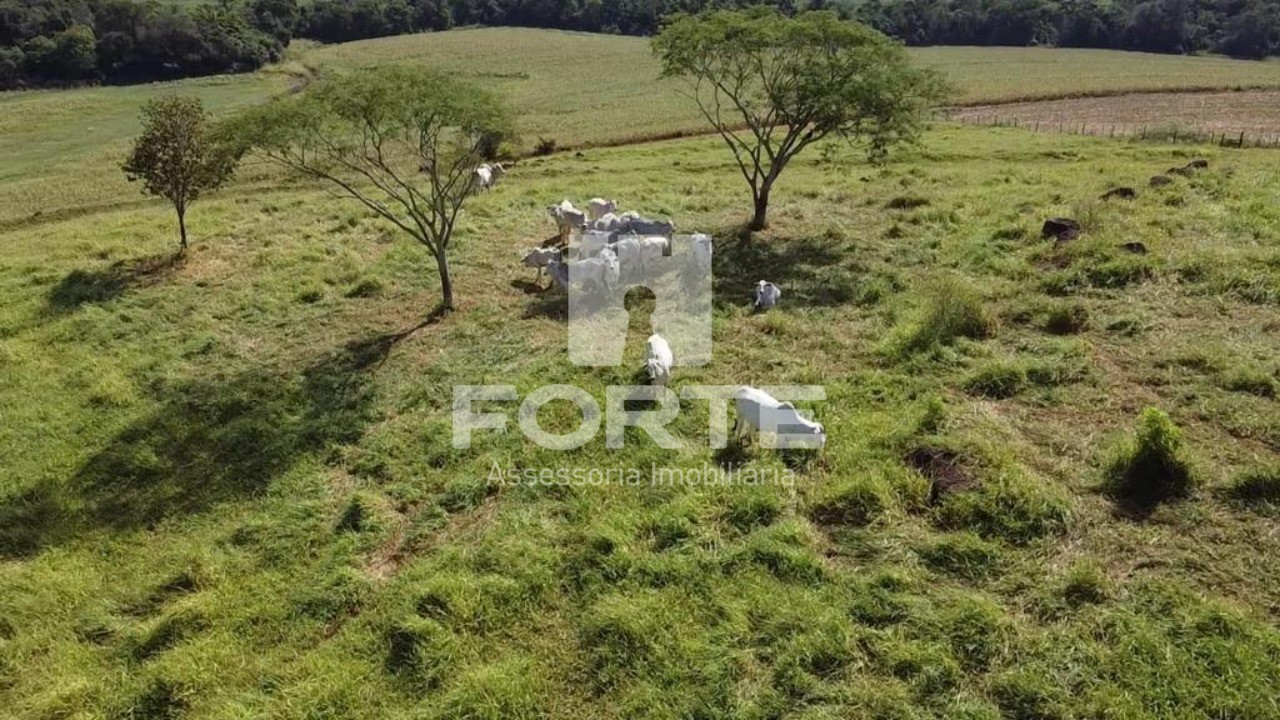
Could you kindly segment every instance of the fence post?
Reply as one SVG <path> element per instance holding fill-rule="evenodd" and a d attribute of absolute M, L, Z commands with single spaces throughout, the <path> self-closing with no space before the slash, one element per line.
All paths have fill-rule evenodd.
<path fill-rule="evenodd" d="M 1238 147 L 1243 148 L 1244 146 L 1244 142 L 1245 134 L 1243 131 L 1240 133 L 1239 144 L 1238 142 Z"/>

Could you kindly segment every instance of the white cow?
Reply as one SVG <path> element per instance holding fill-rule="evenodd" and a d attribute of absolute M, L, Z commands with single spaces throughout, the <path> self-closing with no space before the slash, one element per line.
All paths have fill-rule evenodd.
<path fill-rule="evenodd" d="M 486 163 L 480 165 L 475 169 L 473 179 L 474 185 L 480 190 L 490 190 L 497 182 L 506 171 L 502 164 L 496 163 L 491 165 Z"/>
<path fill-rule="evenodd" d="M 591 229 L 607 232 L 611 232 L 615 231 L 620 227 L 622 222 L 618 215 L 611 213 L 607 213 L 594 220 L 591 224 Z"/>
<path fill-rule="evenodd" d="M 590 220 L 595 221 L 607 214 L 613 213 L 616 209 L 616 205 L 615 201 L 598 198 L 592 198 L 587 205 L 587 210 Z"/>
<path fill-rule="evenodd" d="M 553 260 L 546 265 L 548 274 L 553 284 L 563 290 L 567 291 L 569 283 L 569 268 L 568 264 L 561 260 Z"/>
<path fill-rule="evenodd" d="M 646 371 L 652 384 L 665 385 L 670 381 L 674 358 L 668 342 L 660 335 L 655 333 L 649 337 L 646 343 Z"/>
<path fill-rule="evenodd" d="M 585 230 L 587 223 L 587 217 L 586 213 L 575 208 L 570 201 L 566 199 L 557 205 L 547 206 L 547 212 L 556 222 L 559 234 L 562 241 L 575 231 L 581 232 Z"/>
<path fill-rule="evenodd" d="M 754 306 L 757 311 L 763 311 L 773 308 L 777 303 L 781 296 L 781 290 L 775 284 L 762 280 L 756 285 Z"/>
<path fill-rule="evenodd" d="M 597 290 L 611 291 L 619 282 L 619 263 L 617 258 L 611 250 L 607 248 L 595 256 L 569 263 L 569 282 L 573 283 L 590 284 Z"/>
<path fill-rule="evenodd" d="M 612 237 L 610 233 L 594 230 L 590 230 L 583 233 L 579 239 L 576 256 L 577 259 L 583 259 L 596 256 L 606 247 L 609 245 Z"/>
<path fill-rule="evenodd" d="M 522 264 L 527 267 L 537 268 L 537 279 L 541 278 L 544 268 L 547 268 L 552 261 L 559 262 L 562 260 L 562 251 L 558 248 L 533 248 L 528 250 L 522 259 Z"/>
<path fill-rule="evenodd" d="M 649 272 L 666 253 L 669 246 L 667 238 L 659 236 L 649 237 L 625 236 L 617 238 L 608 246 L 617 257 L 620 263 L 623 276 L 629 279 L 639 277 L 647 277 Z"/>
<path fill-rule="evenodd" d="M 675 232 L 675 224 L 671 221 L 662 221 L 641 217 L 623 218 L 618 230 L 624 234 L 647 235 L 658 235 L 669 236 Z"/>
<path fill-rule="evenodd" d="M 766 392 L 757 388 L 745 386 L 735 392 L 734 398 L 737 414 L 734 429 L 734 438 L 740 438 L 752 431 L 772 433 L 776 435 L 779 447 L 789 447 L 795 445 L 820 448 L 825 445 L 825 430 L 821 424 L 804 418 L 791 403 L 781 402 Z"/>

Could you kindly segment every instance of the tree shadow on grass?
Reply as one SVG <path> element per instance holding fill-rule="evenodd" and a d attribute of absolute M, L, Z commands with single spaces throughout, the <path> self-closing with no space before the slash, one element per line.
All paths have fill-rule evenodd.
<path fill-rule="evenodd" d="M 536 294 L 530 294 L 531 301 L 526 305 L 522 318 L 527 319 L 541 317 L 558 320 L 568 320 L 568 294 L 553 285 Z"/>
<path fill-rule="evenodd" d="M 126 530 L 153 527 L 166 519 L 203 512 L 221 502 L 255 496 L 307 455 L 357 441 L 374 415 L 373 373 L 397 343 L 433 319 L 429 319 L 419 327 L 353 342 L 323 356 L 299 371 L 256 369 L 235 376 L 191 379 L 161 391 L 158 408 L 129 425 L 65 480 L 43 482 L 15 496 L 0 499 L 0 557 L 24 557 L 85 532 L 101 529 Z"/>
<path fill-rule="evenodd" d="M 755 288 L 759 280 L 771 281 L 782 289 L 781 305 L 828 307 L 842 305 L 856 300 L 862 277 L 867 271 L 853 256 L 854 250 L 843 241 L 825 236 L 801 237 L 781 237 L 741 240 L 736 230 L 729 228 L 715 235 L 717 241 L 713 258 L 713 289 L 717 307 L 750 305 L 753 301 Z"/>
<path fill-rule="evenodd" d="M 104 269 L 94 270 L 73 270 L 50 290 L 47 299 L 49 310 L 56 312 L 70 312 L 86 304 L 107 302 L 119 297 L 132 288 L 143 287 L 160 282 L 182 266 L 187 256 L 181 253 L 163 253 L 146 257 L 118 261 Z"/>

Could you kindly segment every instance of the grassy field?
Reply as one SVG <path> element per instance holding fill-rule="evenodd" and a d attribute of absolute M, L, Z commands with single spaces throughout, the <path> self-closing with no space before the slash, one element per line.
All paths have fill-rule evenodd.
<path fill-rule="evenodd" d="M 330 46 L 296 43 L 284 64 L 259 74 L 202 79 L 152 86 L 0 94 L 0 227 L 29 222 L 34 214 L 59 216 L 89 208 L 138 204 L 141 196 L 121 178 L 116 165 L 136 127 L 137 106 L 156 93 L 173 91 L 197 93 L 215 110 L 228 111 L 285 90 L 310 68 L 351 69 L 394 62 L 423 62 L 466 75 L 503 92 L 521 112 L 525 148 L 532 148 L 542 137 L 570 147 L 702 131 L 701 119 L 678 92 L 678 84 L 657 80 L 658 67 L 645 39 L 529 29 L 478 29 L 385 38 Z M 1019 99 L 1176 88 L 1280 87 L 1280 62 L 1257 62 L 1092 50 L 957 47 L 912 49 L 918 60 L 947 74 L 959 88 L 958 102 L 969 104 Z"/>
<path fill-rule="evenodd" d="M 952 112 L 951 118 L 969 122 L 1016 121 L 1023 125 L 1039 123 L 1044 128 L 1073 129 L 1083 127 L 1088 132 L 1100 134 L 1113 130 L 1122 134 L 1139 134 L 1143 131 L 1167 133 L 1176 130 L 1235 135 L 1243 134 L 1252 140 L 1280 142 L 1280 91 L 1237 91 L 1233 92 L 1169 93 L 1134 94 L 1121 96 L 1048 100 L 965 107 Z"/>
<path fill-rule="evenodd" d="M 771 229 L 745 244 L 732 236 L 749 209 L 743 181 L 718 143 L 703 137 L 526 159 L 466 211 L 454 255 L 459 312 L 418 328 L 439 294 L 429 255 L 353 205 L 251 168 L 241 183 L 199 202 L 188 216 L 194 248 L 178 263 L 172 212 L 155 202 L 120 204 L 96 184 L 116 169 L 106 144 L 90 148 L 79 125 L 25 136 L 46 157 L 7 171 L 0 196 L 42 165 L 85 157 L 77 181 L 46 191 L 63 208 L 97 197 L 95 211 L 24 219 L 0 237 L 0 716 L 19 718 L 1188 718 L 1269 718 L 1280 714 L 1280 532 L 1280 183 L 1272 151 L 1182 148 L 944 124 L 879 168 L 842 148 L 802 156 L 778 182 Z M 716 235 L 714 354 L 709 366 L 678 370 L 673 384 L 823 384 L 829 399 L 809 405 L 828 430 L 828 447 L 810 460 L 754 448 L 720 454 L 706 448 L 707 405 L 694 404 L 671 425 L 686 447 L 663 452 L 637 433 L 615 452 L 598 440 L 568 454 L 542 450 L 515 434 L 479 433 L 471 451 L 450 447 L 452 385 L 503 381 L 526 393 L 549 382 L 577 384 L 602 399 L 607 385 L 630 383 L 639 364 L 651 301 L 634 297 L 626 367 L 591 370 L 568 363 L 563 300 L 534 286 L 519 251 L 552 233 L 546 203 L 599 195 Z M 1197 485 L 1183 501 L 1141 505 L 1105 493 L 1109 467 L 1147 406 L 1163 409 L 1180 428 Z M 531 128 L 564 128 L 564 142 L 627 134 L 606 93 L 540 106 L 520 89 L 569 52 L 548 52 L 516 77 L 489 77 L 528 107 Z M 536 487 L 491 482 L 493 467 L 640 468 L 646 483 Z M 794 484 L 664 486 L 646 481 L 653 465 L 695 469 L 731 462 L 796 475 Z M 1075 216 L 1085 234 L 1060 248 L 1038 236 L 1043 218 Z M 751 314 L 748 289 L 763 276 L 785 290 L 776 312 Z M 1145 178 L 1201 155 L 1209 167 L 1150 190 Z M 932 456 L 969 489 L 931 497 Z M 548 406 L 539 418 L 551 430 L 577 424 L 565 407 Z M 285 80 L 264 76 L 262 89 L 223 96 L 229 105 L 284 88 Z M 1116 184 L 1139 187 L 1136 200 L 1101 202 L 1096 196 Z M 81 91 L 2 102 L 74 102 Z"/>

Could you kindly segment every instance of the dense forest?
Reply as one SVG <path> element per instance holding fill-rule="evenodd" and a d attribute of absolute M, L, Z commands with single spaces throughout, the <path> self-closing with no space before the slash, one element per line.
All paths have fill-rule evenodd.
<path fill-rule="evenodd" d="M 0 89 L 99 82 L 121 83 L 253 70 L 279 57 L 284 46 L 295 36 L 334 42 L 471 25 L 514 25 L 642 35 L 654 32 L 665 14 L 709 7 L 754 4 L 753 0 L 367 0 L 221 0 L 185 5 L 159 0 L 0 0 Z M 859 19 L 911 45 L 1047 45 L 1127 49 L 1169 53 L 1209 52 L 1256 59 L 1280 53 L 1280 3 L 1275 0 L 774 0 L 785 11 L 830 7 L 846 17 Z"/>

